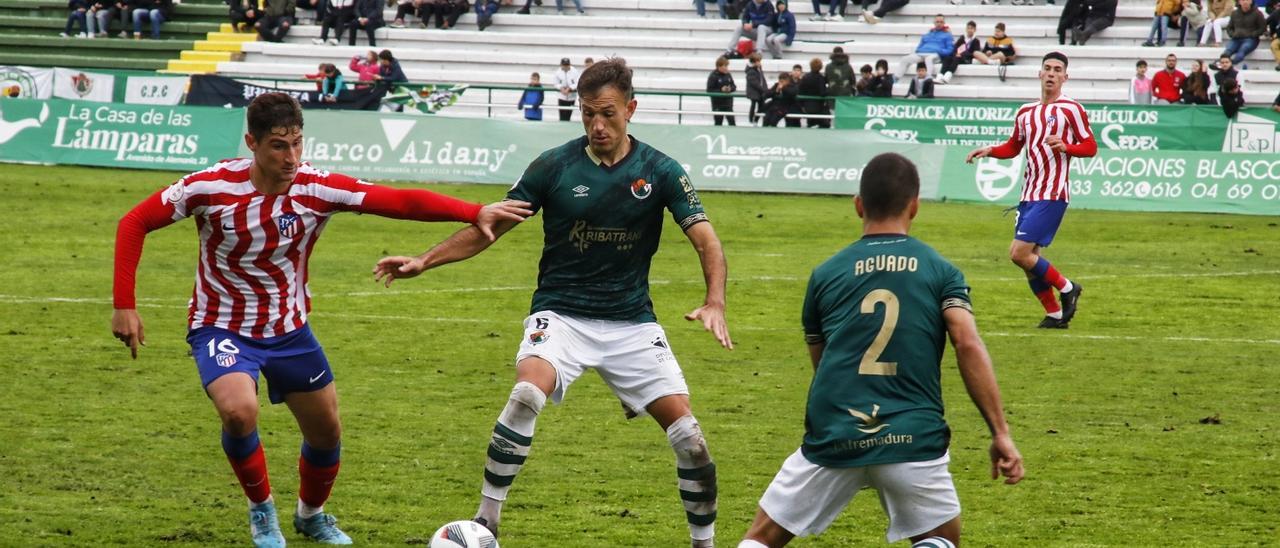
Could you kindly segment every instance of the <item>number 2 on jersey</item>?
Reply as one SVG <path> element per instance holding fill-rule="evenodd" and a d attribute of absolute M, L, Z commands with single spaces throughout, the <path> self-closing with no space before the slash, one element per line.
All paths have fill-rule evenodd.
<path fill-rule="evenodd" d="M 860 311 L 864 314 L 875 314 L 877 304 L 884 304 L 884 320 L 877 335 L 865 352 L 859 367 L 859 374 L 891 376 L 896 375 L 897 369 L 897 362 L 884 362 L 878 361 L 880 357 L 891 338 L 899 316 L 899 301 L 894 293 L 886 289 L 875 289 L 867 294 L 861 302 Z"/>

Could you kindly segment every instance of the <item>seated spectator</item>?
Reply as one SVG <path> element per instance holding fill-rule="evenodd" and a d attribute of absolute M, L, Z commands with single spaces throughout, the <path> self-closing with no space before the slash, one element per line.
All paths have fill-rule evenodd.
<path fill-rule="evenodd" d="M 1083 0 L 1067 0 L 1061 13 L 1058 22 L 1056 30 L 1059 45 L 1066 45 L 1067 30 L 1079 27 L 1084 24 L 1084 18 L 1087 10 Z M 1077 45 L 1073 40 L 1071 45 Z"/>
<path fill-rule="evenodd" d="M 261 19 L 254 25 L 260 37 L 264 40 L 270 42 L 281 42 L 292 26 L 296 11 L 296 0 L 263 0 L 265 7 Z"/>
<path fill-rule="evenodd" d="M 804 74 L 799 82 L 797 91 L 799 96 L 814 97 L 824 97 L 827 84 L 823 69 L 823 63 L 818 57 L 810 60 L 810 71 Z M 830 111 L 827 105 L 827 101 L 822 99 L 799 99 L 800 110 L 805 115 L 829 115 Z M 806 118 L 806 126 L 811 128 L 815 127 L 830 128 L 830 119 Z"/>
<path fill-rule="evenodd" d="M 385 25 L 382 13 L 383 0 L 354 0 L 352 18 L 346 23 L 345 32 L 349 33 L 348 38 L 348 45 L 356 46 L 357 30 L 364 30 L 370 47 L 376 47 L 376 40 L 375 31 Z"/>
<path fill-rule="evenodd" d="M 773 87 L 764 96 L 769 100 L 763 122 L 764 127 L 777 127 L 778 123 L 785 119 L 787 127 L 800 127 L 799 119 L 787 115 L 797 113 L 796 97 L 798 93 L 798 88 L 790 72 L 781 72 Z"/>
<path fill-rule="evenodd" d="M 422 13 L 423 20 L 424 24 L 430 16 L 434 13 L 435 21 L 435 28 L 447 30 L 453 28 L 456 24 L 459 18 L 470 10 L 470 3 L 466 0 L 428 0 L 423 7 L 426 12 Z"/>
<path fill-rule="evenodd" d="M 731 59 L 743 57 L 738 52 L 737 47 L 739 40 L 744 37 L 754 40 L 754 51 L 764 52 L 766 46 L 765 40 L 772 31 L 770 25 L 774 24 L 775 14 L 775 9 L 770 0 L 751 0 L 744 8 L 738 24 L 726 48 L 724 56 Z"/>
<path fill-rule="evenodd" d="M 171 19 L 172 5 L 171 0 L 140 0 L 132 13 L 134 39 L 142 39 L 141 29 L 143 21 L 149 21 L 152 39 L 159 39 L 161 26 L 166 21 Z"/>
<path fill-rule="evenodd" d="M 866 7 L 869 6 L 869 2 L 863 0 L 863 11 L 861 16 L 863 21 L 868 24 L 874 24 L 878 23 L 880 18 L 907 5 L 910 0 L 880 0 L 880 7 L 872 12 L 866 11 Z"/>
<path fill-rule="evenodd" d="M 719 19 L 729 19 L 730 17 L 728 13 L 728 4 L 727 0 L 717 0 L 717 4 L 719 12 Z M 706 0 L 693 0 L 698 17 L 702 18 L 706 18 L 706 10 L 705 6 Z"/>
<path fill-rule="evenodd" d="M 389 86 L 395 84 L 408 82 L 408 79 L 401 68 L 400 63 L 394 57 L 391 51 L 387 49 L 383 49 L 377 54 L 379 71 L 375 78 L 380 84 Z"/>
<path fill-rule="evenodd" d="M 721 55 L 716 61 L 714 70 L 709 74 L 706 86 L 706 93 L 733 93 L 736 89 L 736 84 L 729 70 L 729 60 Z M 712 96 L 710 100 L 712 111 L 719 112 L 733 112 L 733 96 Z M 718 115 L 713 115 L 714 125 L 721 126 L 726 118 L 730 126 L 736 126 L 736 121 L 733 115 Z"/>
<path fill-rule="evenodd" d="M 75 36 L 84 38 L 89 37 L 88 30 L 87 21 L 89 6 L 87 0 L 68 0 L 68 9 L 69 11 L 64 30 L 59 36 L 64 37 Z M 80 32 L 73 34 L 72 29 L 74 23 L 80 27 Z"/>
<path fill-rule="evenodd" d="M 1072 31 L 1072 42 L 1079 45 L 1085 45 L 1093 36 L 1114 24 L 1118 0 L 1083 0 L 1085 7 L 1084 23 Z"/>
<path fill-rule="evenodd" d="M 261 12 L 257 11 L 258 0 L 227 0 L 229 11 L 229 19 L 233 27 L 237 31 L 246 31 L 255 27 L 255 25 L 261 17 Z"/>
<path fill-rule="evenodd" d="M 863 64 L 859 70 L 859 77 L 854 86 L 855 96 L 871 96 L 871 91 L 874 77 L 872 67 L 868 64 Z"/>
<path fill-rule="evenodd" d="M 424 21 L 428 16 L 422 13 L 423 0 L 400 0 L 397 4 L 397 12 L 392 22 L 389 26 L 392 28 L 405 28 L 405 16 L 412 15 L 419 17 L 420 21 Z M 424 28 L 426 23 L 423 23 Z"/>
<path fill-rule="evenodd" d="M 1224 113 L 1227 118 L 1234 119 L 1240 108 L 1244 107 L 1245 101 L 1244 96 L 1237 81 L 1232 78 L 1228 78 L 1223 81 L 1218 93 L 1218 99 Z"/>
<path fill-rule="evenodd" d="M 1162 105 L 1175 104 L 1181 102 L 1181 91 L 1186 78 L 1185 74 L 1177 69 L 1177 56 L 1169 53 L 1165 60 L 1165 69 L 1157 73 L 1152 80 L 1152 94 L 1154 98 L 1153 103 Z"/>
<path fill-rule="evenodd" d="M 919 62 L 924 62 L 929 72 L 934 74 L 934 65 L 954 53 L 954 38 L 948 29 L 945 18 L 941 13 L 934 16 L 934 25 L 929 31 L 922 35 L 914 53 L 904 56 L 900 61 L 902 74 L 908 74 Z"/>
<path fill-rule="evenodd" d="M 535 4 L 540 7 L 541 7 L 543 3 L 542 0 L 525 0 L 524 6 L 515 13 L 520 14 L 530 14 L 531 5 Z"/>
<path fill-rule="evenodd" d="M 100 0 L 100 3 L 96 4 L 99 8 L 94 12 L 98 35 L 104 37 L 109 36 L 109 26 L 111 21 L 119 19 L 121 26 L 121 38 L 127 35 L 128 22 L 132 20 L 129 5 L 123 0 Z"/>
<path fill-rule="evenodd" d="M 835 46 L 829 57 L 830 63 L 825 67 L 824 75 L 826 82 L 825 95 L 835 97 L 853 95 L 854 73 L 849 61 L 848 56 L 840 46 Z"/>
<path fill-rule="evenodd" d="M 1266 20 L 1267 32 L 1271 39 L 1269 45 L 1270 49 L 1277 64 L 1273 69 L 1280 72 L 1280 7 L 1273 7 L 1269 15 Z"/>
<path fill-rule="evenodd" d="M 783 48 L 792 44 L 796 34 L 796 21 L 794 15 L 789 9 L 787 0 L 777 0 L 775 18 L 771 30 L 772 34 L 766 37 L 765 43 L 773 59 L 781 59 Z"/>
<path fill-rule="evenodd" d="M 583 8 L 580 0 L 573 0 L 574 5 L 576 9 L 578 15 L 585 15 L 585 12 Z M 556 5 L 558 15 L 564 15 L 564 0 L 556 0 Z"/>
<path fill-rule="evenodd" d="M 1149 34 L 1142 46 L 1147 47 L 1153 47 L 1157 45 L 1161 47 L 1165 46 L 1166 36 L 1166 30 L 1170 25 L 1170 19 L 1178 15 L 1181 8 L 1179 0 L 1155 0 L 1155 10 Z M 1154 42 L 1157 38 L 1159 42 Z"/>
<path fill-rule="evenodd" d="M 1197 60 L 1192 63 L 1192 68 L 1183 84 L 1182 95 L 1181 93 L 1183 104 L 1195 104 L 1200 105 L 1211 104 L 1210 97 L 1210 79 L 1206 71 L 1205 64 L 1201 61 Z"/>
<path fill-rule="evenodd" d="M 753 52 L 748 58 L 748 62 L 745 69 L 747 86 L 746 95 L 750 102 L 748 116 L 749 124 L 755 125 L 759 116 L 763 111 L 764 100 L 769 88 L 762 69 L 762 55 L 758 52 Z"/>
<path fill-rule="evenodd" d="M 972 63 L 975 53 L 981 50 L 981 45 L 976 36 L 976 22 L 970 20 L 966 25 L 965 34 L 955 40 L 953 47 L 953 54 L 943 58 L 938 76 L 934 78 L 935 84 L 945 84 L 949 83 L 959 65 Z"/>
<path fill-rule="evenodd" d="M 380 70 L 378 53 L 370 49 L 362 59 L 360 56 L 353 56 L 349 64 L 349 69 L 358 75 L 358 81 L 364 85 L 358 84 L 357 89 L 367 88 L 372 83 L 376 81 Z"/>
<path fill-rule="evenodd" d="M 300 24 L 315 24 L 323 20 L 327 12 L 327 8 L 329 0 L 296 0 L 296 8 L 310 10 L 315 13 L 315 18 L 301 18 L 295 19 L 295 23 Z"/>
<path fill-rule="evenodd" d="M 1234 0 L 1209 0 L 1207 23 L 1201 35 L 1200 45 L 1205 45 L 1211 36 L 1213 36 L 1215 47 L 1221 47 L 1223 43 L 1224 31 L 1225 25 L 1229 22 L 1231 13 L 1234 11 Z"/>
<path fill-rule="evenodd" d="M 1238 0 L 1238 9 L 1232 13 L 1226 27 L 1227 34 L 1230 37 L 1222 54 L 1231 56 L 1232 63 L 1239 65 L 1243 63 L 1244 59 L 1257 48 L 1260 38 L 1267 32 L 1266 18 L 1251 0 Z"/>
<path fill-rule="evenodd" d="M 912 98 L 934 98 L 934 84 L 933 79 L 929 77 L 927 67 L 925 63 L 921 62 L 917 64 L 916 75 L 910 82 L 908 91 L 905 97 L 909 99 Z"/>
<path fill-rule="evenodd" d="M 1136 64 L 1136 74 L 1131 80 L 1129 88 L 1129 103 L 1145 105 L 1152 103 L 1152 80 L 1146 76 L 1148 65 L 1145 60 L 1139 60 Z"/>
<path fill-rule="evenodd" d="M 320 38 L 312 39 L 312 43 L 316 45 L 325 45 L 336 46 L 340 42 L 344 29 L 354 17 L 354 0 L 326 0 L 327 7 L 325 15 L 322 19 Z M 331 29 L 334 30 L 334 37 L 329 39 L 328 34 Z"/>
<path fill-rule="evenodd" d="M 474 7 L 477 17 L 478 30 L 483 31 L 492 25 L 492 19 L 499 9 L 499 4 L 497 0 L 476 0 Z"/>
<path fill-rule="evenodd" d="M 85 21 L 86 37 L 93 38 L 106 35 L 105 28 L 100 35 L 97 28 L 97 11 L 105 9 L 108 4 L 103 4 L 110 0 L 85 0 L 87 7 L 85 14 Z"/>
<path fill-rule="evenodd" d="M 847 0 L 812 0 L 814 14 L 808 19 L 811 21 L 842 21 Z M 829 4 L 829 14 L 826 16 L 822 16 L 821 4 Z"/>
<path fill-rule="evenodd" d="M 1201 31 L 1208 21 L 1208 12 L 1202 8 L 1201 0 L 1182 0 L 1181 21 L 1179 27 L 1179 36 L 1178 47 L 1185 47 L 1188 30 L 1192 31 L 1193 43 L 1195 40 L 1195 36 Z"/>
<path fill-rule="evenodd" d="M 975 52 L 974 59 L 984 64 L 989 64 L 1003 65 L 1012 63 L 1016 57 L 1016 53 L 1012 39 L 1005 34 L 1005 24 L 1001 22 L 996 24 L 994 34 L 985 42 L 981 51 Z"/>
<path fill-rule="evenodd" d="M 323 63 L 319 65 L 317 73 L 304 75 L 305 79 L 317 81 L 317 91 L 319 92 L 321 101 L 332 103 L 337 101 L 337 97 L 345 87 L 343 76 L 336 66 L 330 63 Z"/>
<path fill-rule="evenodd" d="M 887 61 L 883 59 L 876 60 L 871 86 L 871 96 L 885 98 L 892 97 L 892 89 L 896 79 L 894 75 L 889 72 L 889 66 Z"/>
<path fill-rule="evenodd" d="M 542 113 L 541 106 L 545 99 L 545 94 L 540 84 L 540 76 L 538 72 L 533 72 L 530 77 L 530 81 L 527 88 L 523 92 L 517 107 L 523 111 L 524 119 L 532 121 L 542 121 Z"/>

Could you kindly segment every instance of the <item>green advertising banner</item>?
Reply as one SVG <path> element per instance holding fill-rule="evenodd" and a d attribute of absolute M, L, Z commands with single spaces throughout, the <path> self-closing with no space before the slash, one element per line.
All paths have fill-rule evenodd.
<path fill-rule="evenodd" d="M 1073 207 L 1112 210 L 1211 212 L 1265 215 L 1280 215 L 1280 156 L 1214 152 L 1100 151 L 1094 158 L 1073 158 L 1070 169 L 1070 199 Z M 965 147 L 949 147 L 936 198 L 1014 205 L 1018 202 L 1022 188 L 1023 157 L 1006 160 L 985 158 L 968 165 L 964 161 L 969 149 Z"/>
<path fill-rule="evenodd" d="M 1227 119 L 1218 106 L 1089 104 L 1086 109 L 1100 149 L 1135 151 L 1172 150 L 1216 151 L 1239 153 L 1270 154 L 1279 151 L 1276 128 L 1280 115 L 1265 108 L 1243 108 L 1235 120 Z M 841 98 L 837 101 L 836 128 L 872 130 L 905 142 L 975 147 L 996 144 L 1007 140 L 1012 131 L 1014 114 L 1023 103 L 992 101 L 905 100 L 855 98 Z"/>
<path fill-rule="evenodd" d="M 56 99 L 0 99 L 0 161 L 183 170 L 192 171 L 206 167 L 219 159 L 236 156 L 243 132 L 244 111 L 231 109 L 87 102 Z"/>

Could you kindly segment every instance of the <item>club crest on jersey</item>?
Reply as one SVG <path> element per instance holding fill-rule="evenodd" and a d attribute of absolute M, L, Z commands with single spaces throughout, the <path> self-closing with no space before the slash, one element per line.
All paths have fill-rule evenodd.
<path fill-rule="evenodd" d="M 631 183 L 630 189 L 634 197 L 642 200 L 650 196 L 652 192 L 652 185 L 648 183 L 645 179 L 641 178 Z"/>
<path fill-rule="evenodd" d="M 545 342 L 549 339 L 549 335 L 544 331 L 539 330 L 534 332 L 529 335 L 529 340 L 531 344 L 535 345 L 540 344 Z"/>
<path fill-rule="evenodd" d="M 223 352 L 217 354 L 215 357 L 216 363 L 221 367 L 225 368 L 233 366 L 237 362 L 236 355 L 232 353 Z"/>
<path fill-rule="evenodd" d="M 277 223 L 280 235 L 287 238 L 291 238 L 299 234 L 302 229 L 302 223 L 301 219 L 297 214 L 291 213 L 286 213 L 277 218 Z"/>

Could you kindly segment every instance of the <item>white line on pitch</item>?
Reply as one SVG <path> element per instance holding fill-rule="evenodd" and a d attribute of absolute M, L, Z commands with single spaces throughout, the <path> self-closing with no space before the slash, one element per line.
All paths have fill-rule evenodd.
<path fill-rule="evenodd" d="M 1168 337 L 1101 335 L 1067 334 L 1050 335 L 1045 333 L 1025 333 L 985 332 L 982 336 L 1001 337 L 1017 337 L 1021 338 L 1044 337 L 1057 337 L 1096 340 L 1119 340 L 1150 341 L 1155 340 L 1175 342 L 1200 342 L 1254 344 L 1271 344 L 1280 345 L 1280 339 L 1250 339 L 1228 338 L 1190 337 Z"/>

